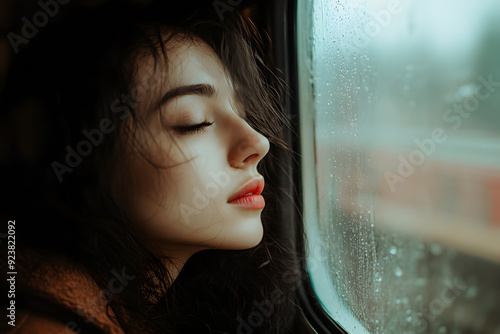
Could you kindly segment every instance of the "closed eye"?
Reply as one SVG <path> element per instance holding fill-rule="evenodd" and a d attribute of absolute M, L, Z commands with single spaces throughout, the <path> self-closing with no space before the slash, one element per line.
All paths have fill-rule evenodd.
<path fill-rule="evenodd" d="M 205 122 L 195 124 L 187 125 L 174 126 L 173 129 L 175 131 L 179 134 L 184 135 L 199 133 L 204 131 L 206 127 L 210 126 L 215 122 L 211 122 L 203 121 Z"/>

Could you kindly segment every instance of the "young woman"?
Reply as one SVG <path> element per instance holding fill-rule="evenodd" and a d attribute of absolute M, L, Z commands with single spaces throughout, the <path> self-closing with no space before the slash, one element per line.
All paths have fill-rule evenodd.
<path fill-rule="evenodd" d="M 179 4 L 127 5 L 108 5 L 86 10 L 81 9 L 43 28 L 15 58 L 2 99 L 2 121 L 5 140 L 1 162 L 9 198 L 4 202 L 2 212 L 16 234 L 16 294 L 12 333 L 298 333 L 307 332 L 294 292 L 299 281 L 292 279 L 299 268 L 294 256 L 277 232 L 278 221 L 272 219 L 273 198 L 267 195 L 273 187 L 272 180 L 265 179 L 266 164 L 276 164 L 268 154 L 271 146 L 285 146 L 280 136 L 284 118 L 280 115 L 275 92 L 266 80 L 269 73 L 262 61 L 261 46 L 255 27 L 236 10 L 225 12 L 222 20 L 210 1 L 205 7 L 191 8 Z"/>

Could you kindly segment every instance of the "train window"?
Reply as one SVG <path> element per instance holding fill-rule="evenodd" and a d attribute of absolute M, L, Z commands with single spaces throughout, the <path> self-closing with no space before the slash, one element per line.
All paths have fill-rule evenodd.
<path fill-rule="evenodd" d="M 308 242 L 308 268 L 314 289 L 326 312 L 349 333 L 500 333 L 500 160 L 500 3 L 496 0 L 465 1 L 461 0 L 299 0 L 297 13 L 299 92 L 303 176 L 304 216 Z"/>

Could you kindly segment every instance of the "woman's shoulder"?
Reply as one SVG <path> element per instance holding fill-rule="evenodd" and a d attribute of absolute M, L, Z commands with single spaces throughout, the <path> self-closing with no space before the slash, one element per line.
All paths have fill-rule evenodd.
<path fill-rule="evenodd" d="M 25 249 L 16 253 L 15 300 L 16 309 L 14 313 L 15 325 L 7 334 L 40 333 L 56 334 L 89 333 L 123 334 L 124 333 L 114 317 L 112 310 L 108 307 L 109 301 L 107 291 L 101 290 L 87 272 L 79 265 L 65 256 L 57 255 L 48 256 L 31 249 Z"/>

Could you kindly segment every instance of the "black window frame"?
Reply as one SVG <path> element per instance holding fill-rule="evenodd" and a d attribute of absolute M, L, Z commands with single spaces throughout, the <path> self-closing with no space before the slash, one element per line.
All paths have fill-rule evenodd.
<path fill-rule="evenodd" d="M 264 30 L 270 35 L 273 49 L 269 51 L 272 61 L 272 66 L 276 71 L 276 75 L 284 84 L 285 89 L 280 92 L 282 106 L 291 127 L 286 129 L 286 139 L 297 156 L 292 156 L 284 153 L 279 158 L 288 169 L 286 173 L 275 175 L 278 183 L 287 195 L 279 201 L 285 204 L 281 208 L 280 217 L 282 222 L 289 222 L 290 226 L 283 226 L 283 232 L 293 240 L 295 249 L 301 258 L 306 258 L 303 217 L 302 170 L 300 159 L 301 147 L 299 135 L 300 131 L 299 112 L 297 41 L 297 1 L 287 0 L 276 0 L 271 2 L 257 1 L 258 11 L 266 14 Z M 307 320 L 316 332 L 322 334 L 347 334 L 348 332 L 326 312 L 316 295 L 309 274 L 305 268 L 299 268 L 302 279 L 297 291 L 301 307 Z"/>

